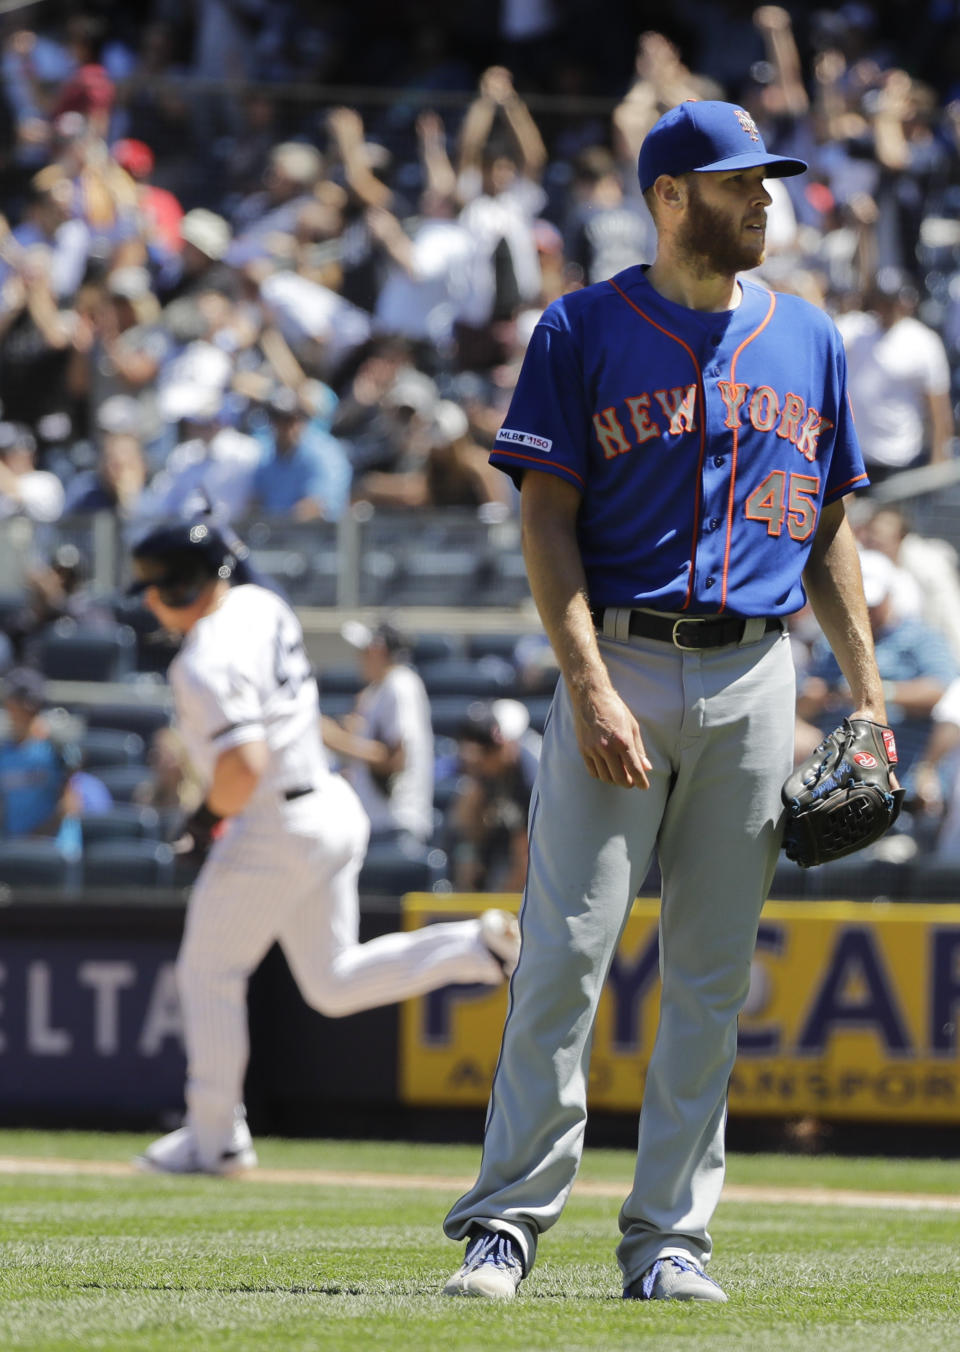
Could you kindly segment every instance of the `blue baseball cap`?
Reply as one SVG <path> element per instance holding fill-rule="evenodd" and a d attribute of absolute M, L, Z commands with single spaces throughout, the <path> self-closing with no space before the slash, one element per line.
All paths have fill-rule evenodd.
<path fill-rule="evenodd" d="M 805 161 L 768 153 L 753 118 L 739 105 L 717 100 L 688 100 L 667 111 L 648 132 L 640 148 L 638 171 L 641 190 L 645 192 L 661 174 L 676 176 L 689 172 L 705 172 L 740 169 L 764 166 L 768 168 L 768 177 L 786 177 L 804 172 L 809 167 Z"/>

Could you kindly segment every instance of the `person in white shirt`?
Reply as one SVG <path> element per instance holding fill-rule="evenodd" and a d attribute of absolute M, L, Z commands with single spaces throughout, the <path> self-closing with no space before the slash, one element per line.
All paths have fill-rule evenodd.
<path fill-rule="evenodd" d="M 186 1125 L 152 1143 L 136 1162 L 149 1172 L 227 1174 L 255 1166 L 257 1159 L 241 1102 L 248 1052 L 246 1002 L 247 980 L 274 942 L 279 942 L 304 998 L 318 1011 L 333 1018 L 418 995 L 450 983 L 500 984 L 516 965 L 520 937 L 514 918 L 494 909 L 476 919 L 427 926 L 416 931 L 383 935 L 360 945 L 358 883 L 369 832 L 365 813 L 347 781 L 330 770 L 321 739 L 318 691 L 296 615 L 278 595 L 254 583 L 242 550 L 211 525 L 187 523 L 157 527 L 134 545 L 135 590 L 163 628 L 183 638 L 169 669 L 178 730 L 205 795 L 174 848 L 201 865 L 189 898 L 184 934 L 176 966 L 187 1054 Z"/>
<path fill-rule="evenodd" d="M 893 504 L 884 504 L 876 507 L 860 528 L 854 528 L 866 548 L 886 555 L 899 568 L 894 595 L 899 618 L 917 618 L 946 636 L 956 660 L 960 663 L 960 561 L 955 547 L 946 540 L 921 534 L 913 529 L 905 509 Z"/>
<path fill-rule="evenodd" d="M 534 119 L 514 87 L 511 72 L 497 65 L 483 72 L 477 96 L 468 109 L 461 126 L 457 189 L 460 198 L 465 204 L 458 221 L 474 242 L 472 263 L 460 309 L 457 330 L 461 366 L 471 369 L 498 362 L 496 339 L 487 331 L 491 323 L 511 317 L 518 308 L 539 301 L 542 279 L 533 226 L 547 199 L 539 181 L 548 155 Z"/>
<path fill-rule="evenodd" d="M 385 208 L 369 208 L 366 215 L 368 228 L 389 255 L 391 261 L 374 310 L 374 329 L 445 349 L 453 339 L 454 327 L 466 296 L 467 279 L 474 260 L 476 246 L 470 233 L 457 219 L 457 199 L 431 189 L 421 194 L 419 218 L 408 234 L 399 220 Z"/>
<path fill-rule="evenodd" d="M 262 456 L 257 439 L 223 423 L 225 385 L 200 379 L 202 362 L 188 379 L 172 381 L 161 389 L 159 405 L 163 419 L 178 426 L 181 437 L 164 464 L 150 482 L 137 504 L 136 516 L 142 522 L 159 521 L 174 517 L 189 520 L 215 505 L 220 521 L 235 522 L 245 514 L 253 494 L 254 477 Z M 191 347 L 224 359 L 226 371 L 230 362 L 209 343 L 193 343 Z"/>
<path fill-rule="evenodd" d="M 939 463 L 950 459 L 955 428 L 950 392 L 950 368 L 944 344 L 936 333 L 914 316 L 917 293 L 899 269 L 883 268 L 865 299 L 864 309 L 837 316 L 836 324 L 843 338 L 847 358 L 849 395 L 867 468 L 874 485 L 893 473 L 924 463 Z"/>
<path fill-rule="evenodd" d="M 36 441 L 30 429 L 24 425 L 11 422 L 0 422 L 0 518 L 22 515 L 37 523 L 49 523 L 58 520 L 63 513 L 65 494 L 61 481 L 53 472 L 35 468 Z"/>
<path fill-rule="evenodd" d="M 355 709 L 342 726 L 330 717 L 323 720 L 323 738 L 327 749 L 345 762 L 344 773 L 357 793 L 370 822 L 371 836 L 375 839 L 397 839 L 406 836 L 423 843 L 433 834 L 434 747 L 429 699 L 421 677 L 409 664 L 409 643 L 392 624 L 384 620 L 373 632 L 358 622 L 346 622 L 341 631 L 346 641 L 359 650 L 365 686 L 357 698 Z"/>

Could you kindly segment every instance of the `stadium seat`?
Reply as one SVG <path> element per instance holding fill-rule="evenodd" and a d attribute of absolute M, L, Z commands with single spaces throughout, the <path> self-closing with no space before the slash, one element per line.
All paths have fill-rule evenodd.
<path fill-rule="evenodd" d="M 149 745 L 154 733 L 171 722 L 171 709 L 166 701 L 141 699 L 134 702 L 73 705 L 71 711 L 84 718 L 88 727 L 103 727 L 133 731 L 141 736 L 145 744 Z"/>
<path fill-rule="evenodd" d="M 553 693 L 546 695 L 533 696 L 525 695 L 518 696 L 526 707 L 530 715 L 530 727 L 542 734 L 553 700 Z"/>
<path fill-rule="evenodd" d="M 136 899 L 139 888 L 174 887 L 174 853 L 169 843 L 143 838 L 119 839 L 93 841 L 84 848 L 82 863 L 83 884 L 85 888 L 125 888 L 129 890 L 131 899 Z"/>
<path fill-rule="evenodd" d="M 310 571 L 308 580 L 309 596 L 304 597 L 304 604 L 315 606 L 335 606 L 338 601 L 343 562 L 339 552 L 335 547 L 321 550 L 312 549 L 310 553 Z"/>
<path fill-rule="evenodd" d="M 465 655 L 462 641 L 457 635 L 440 633 L 426 633 L 417 635 L 412 643 L 412 661 L 414 666 L 419 667 L 424 664 L 457 658 Z"/>
<path fill-rule="evenodd" d="M 337 605 L 343 561 L 338 547 L 338 527 L 334 522 L 297 522 L 285 517 L 257 518 L 239 524 L 239 533 L 250 549 L 250 563 L 294 605 L 315 606 Z"/>
<path fill-rule="evenodd" d="M 9 632 L 11 625 L 17 621 L 24 611 L 28 603 L 26 593 L 14 591 L 2 591 L 0 595 L 0 631 Z"/>
<path fill-rule="evenodd" d="M 347 694 L 354 695 L 360 691 L 364 684 L 363 677 L 355 665 L 334 665 L 321 668 L 317 673 L 318 686 L 322 697 L 334 694 Z"/>
<path fill-rule="evenodd" d="M 351 713 L 355 709 L 356 698 L 355 694 L 345 693 L 329 693 L 322 690 L 320 696 L 322 714 L 338 719 L 342 718 Z"/>
<path fill-rule="evenodd" d="M 370 846 L 359 876 L 359 890 L 361 894 L 400 896 L 407 892 L 447 890 L 447 856 L 442 850 L 426 846 L 414 847 L 398 843 L 374 842 Z"/>
<path fill-rule="evenodd" d="M 254 549 L 250 551 L 250 562 L 254 569 L 274 583 L 293 604 L 311 604 L 312 598 L 310 559 L 308 550 L 285 547 Z"/>
<path fill-rule="evenodd" d="M 117 681 L 134 670 L 136 656 L 136 635 L 129 625 L 117 624 L 113 629 L 85 629 L 69 618 L 56 621 L 39 636 L 37 652 L 40 667 L 47 679 L 78 681 Z"/>
<path fill-rule="evenodd" d="M 475 659 L 452 658 L 434 662 L 425 663 L 418 669 L 430 697 L 448 695 L 470 695 L 476 698 L 494 698 L 513 695 L 516 689 L 516 672 L 511 663 L 495 655 L 489 655 Z"/>
<path fill-rule="evenodd" d="M 513 633 L 494 632 L 470 634 L 466 639 L 466 656 L 473 659 L 489 656 L 494 656 L 513 663 L 514 655 L 520 635 Z"/>
<path fill-rule="evenodd" d="M 769 894 L 771 899 L 798 900 L 810 897 L 815 891 L 814 880 L 810 870 L 804 870 L 781 854 L 778 860 Z"/>
<path fill-rule="evenodd" d="M 475 577 L 476 589 L 475 603 L 480 605 L 514 607 L 531 597 L 525 561 L 519 550 L 503 550 L 497 549 L 488 552 L 478 563 Z"/>
<path fill-rule="evenodd" d="M 385 572 L 380 578 L 380 593 L 372 598 L 376 603 L 393 606 L 414 605 L 460 605 L 476 601 L 476 559 L 466 547 L 447 550 L 420 548 L 410 551 L 403 559 L 393 559 L 394 568 L 388 577 Z M 361 602 L 369 603 L 362 589 Z M 373 560 L 363 560 L 361 565 L 372 564 Z"/>
<path fill-rule="evenodd" d="M 146 749 L 144 740 L 139 734 L 123 729 L 91 727 L 86 730 L 79 742 L 83 767 L 90 770 L 113 765 L 142 763 Z"/>
<path fill-rule="evenodd" d="M 135 670 L 139 673 L 165 674 L 169 664 L 179 647 L 179 640 L 174 639 L 163 630 L 153 615 L 145 608 L 140 598 L 123 596 L 115 599 L 112 605 L 113 613 L 117 621 L 132 628 L 136 637 Z"/>
<path fill-rule="evenodd" d="M 808 895 L 824 899 L 841 899 L 872 900 L 881 898 L 899 899 L 908 895 L 913 896 L 912 884 L 915 866 L 913 861 L 899 862 L 871 858 L 868 853 L 857 853 L 819 866 L 809 871 L 811 876 Z"/>
<path fill-rule="evenodd" d="M 151 782 L 153 773 L 150 767 L 144 764 L 119 764 L 108 766 L 103 766 L 98 769 L 97 776 L 107 787 L 116 802 L 131 802 L 138 788 Z"/>
<path fill-rule="evenodd" d="M 431 722 L 435 738 L 456 738 L 464 722 L 469 706 L 476 702 L 476 696 L 460 694 L 452 695 L 436 695 L 430 697 Z"/>
<path fill-rule="evenodd" d="M 160 815 L 154 807 L 134 803 L 122 802 L 116 804 L 107 812 L 84 814 L 79 818 L 84 848 L 94 841 L 136 838 L 158 839 L 162 836 Z"/>
<path fill-rule="evenodd" d="M 75 865 L 61 849 L 52 837 L 21 837 L 0 840 L 0 887 L 23 888 L 39 888 L 61 892 L 67 892 L 77 882 Z"/>
<path fill-rule="evenodd" d="M 948 861 L 932 858 L 917 861 L 912 865 L 909 900 L 919 902 L 929 901 L 955 903 L 960 902 L 960 864 L 956 860 Z"/>

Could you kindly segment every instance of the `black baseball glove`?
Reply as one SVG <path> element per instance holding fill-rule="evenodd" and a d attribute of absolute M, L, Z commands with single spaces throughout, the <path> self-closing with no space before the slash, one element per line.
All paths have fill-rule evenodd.
<path fill-rule="evenodd" d="M 845 719 L 842 725 L 829 734 L 784 783 L 781 794 L 786 809 L 783 848 L 788 857 L 804 869 L 852 854 L 880 838 L 897 819 L 905 790 L 890 788 L 890 769 L 898 761 L 892 729 L 865 719 Z"/>

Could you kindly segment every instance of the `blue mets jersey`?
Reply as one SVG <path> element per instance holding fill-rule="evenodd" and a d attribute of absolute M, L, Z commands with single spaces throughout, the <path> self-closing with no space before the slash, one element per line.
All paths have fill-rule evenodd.
<path fill-rule="evenodd" d="M 527 468 L 558 475 L 581 491 L 578 538 L 592 606 L 638 606 L 694 614 L 782 615 L 797 611 L 805 601 L 801 578 L 823 505 L 869 484 L 849 410 L 843 345 L 831 318 L 808 303 L 743 279 L 741 303 L 735 310 L 715 313 L 691 310 L 659 296 L 640 265 L 559 299 L 547 308 L 533 333 L 507 417 L 495 441 L 490 461 L 519 480 Z"/>

